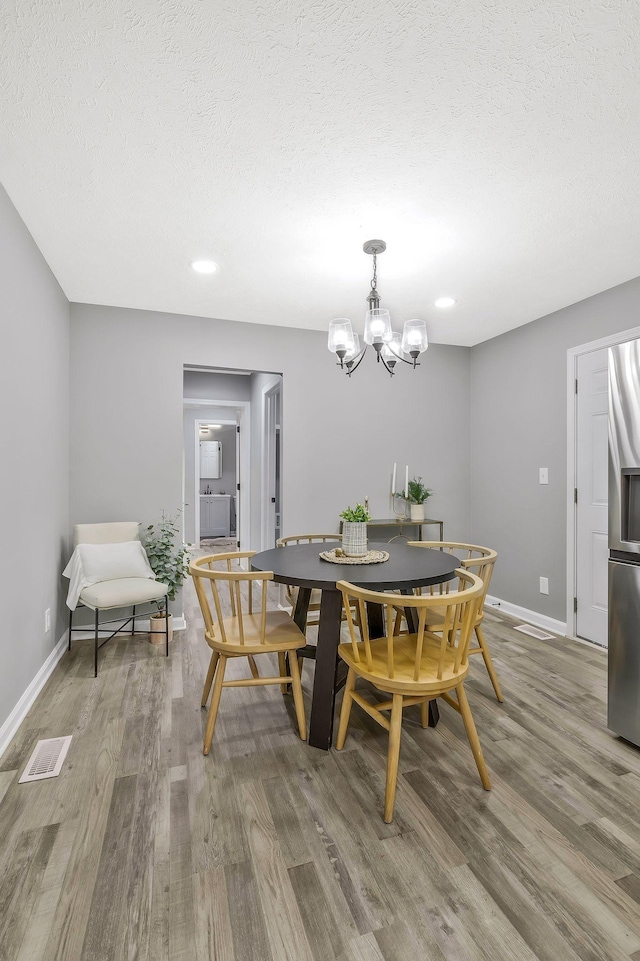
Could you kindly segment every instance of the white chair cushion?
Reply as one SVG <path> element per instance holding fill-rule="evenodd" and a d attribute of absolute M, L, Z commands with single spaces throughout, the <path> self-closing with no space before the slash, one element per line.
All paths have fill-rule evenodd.
<path fill-rule="evenodd" d="M 88 587 L 84 588 L 80 594 L 80 601 L 88 608 L 102 610 L 130 606 L 152 601 L 164 597 L 168 591 L 167 585 L 162 584 L 157 581 L 138 577 L 130 577 L 100 582 Z"/>
<path fill-rule="evenodd" d="M 79 545 L 76 549 L 80 557 L 85 580 L 86 586 L 103 581 L 108 581 L 120 578 L 145 578 L 155 579 L 155 575 L 150 566 L 144 548 L 138 539 L 125 542 L 98 544 L 84 543 Z"/>
<path fill-rule="evenodd" d="M 82 543 L 77 546 L 63 574 L 70 581 L 67 599 L 67 605 L 71 610 L 75 609 L 81 592 L 86 588 L 103 581 L 110 581 L 121 578 L 155 579 L 155 575 L 150 566 L 144 548 L 139 540 L 132 540 L 127 542 L 96 544 L 98 543 Z"/>

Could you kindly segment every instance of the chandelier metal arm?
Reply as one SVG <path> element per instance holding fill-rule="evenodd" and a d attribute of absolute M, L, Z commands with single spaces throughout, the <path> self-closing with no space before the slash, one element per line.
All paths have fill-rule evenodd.
<path fill-rule="evenodd" d="M 391 376 L 395 375 L 393 370 L 388 364 L 385 359 L 381 352 L 378 355 L 378 359 L 382 362 L 385 368 L 390 374 Z"/>
<path fill-rule="evenodd" d="M 409 361 L 400 354 L 399 354 L 387 343 L 387 349 L 398 359 L 412 367 L 416 365 L 415 361 Z"/>
<path fill-rule="evenodd" d="M 365 346 L 358 357 L 357 362 L 353 361 L 347 363 L 347 375 L 350 376 L 355 371 L 362 361 L 367 349 L 366 343 Z"/>

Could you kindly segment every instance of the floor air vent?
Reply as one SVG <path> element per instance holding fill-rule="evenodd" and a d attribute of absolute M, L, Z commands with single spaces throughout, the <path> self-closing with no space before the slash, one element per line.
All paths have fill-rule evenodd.
<path fill-rule="evenodd" d="M 554 639 L 555 635 L 547 633 L 539 628 L 527 624 L 523 624 L 514 628 L 515 630 L 531 636 L 539 640 L 548 639 Z"/>
<path fill-rule="evenodd" d="M 62 737 L 40 740 L 37 744 L 18 783 L 24 783 L 58 776 L 70 745 L 73 736 Z"/>

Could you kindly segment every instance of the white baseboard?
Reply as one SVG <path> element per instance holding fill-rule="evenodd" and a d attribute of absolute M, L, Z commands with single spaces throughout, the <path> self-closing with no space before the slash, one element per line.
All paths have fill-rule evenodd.
<path fill-rule="evenodd" d="M 566 623 L 548 616 L 519 606 L 503 600 L 494 596 L 487 595 L 484 606 L 488 609 L 494 609 L 518 619 L 552 632 L 561 636 L 567 636 L 567 627 Z"/>
<path fill-rule="evenodd" d="M 62 636 L 22 695 L 9 716 L 0 728 L 0 757 L 3 755 L 44 685 L 67 649 L 68 639 L 68 632 L 66 631 Z"/>

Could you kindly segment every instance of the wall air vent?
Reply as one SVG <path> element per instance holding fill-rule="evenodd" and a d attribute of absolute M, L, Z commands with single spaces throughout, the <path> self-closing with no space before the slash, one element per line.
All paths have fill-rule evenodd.
<path fill-rule="evenodd" d="M 72 735 L 62 737 L 46 739 L 38 741 L 32 754 L 18 783 L 24 783 L 58 776 L 72 740 Z"/>
<path fill-rule="evenodd" d="M 554 639 L 555 635 L 547 633 L 539 628 L 528 624 L 523 624 L 513 628 L 516 630 L 540 640 L 549 639 Z"/>

